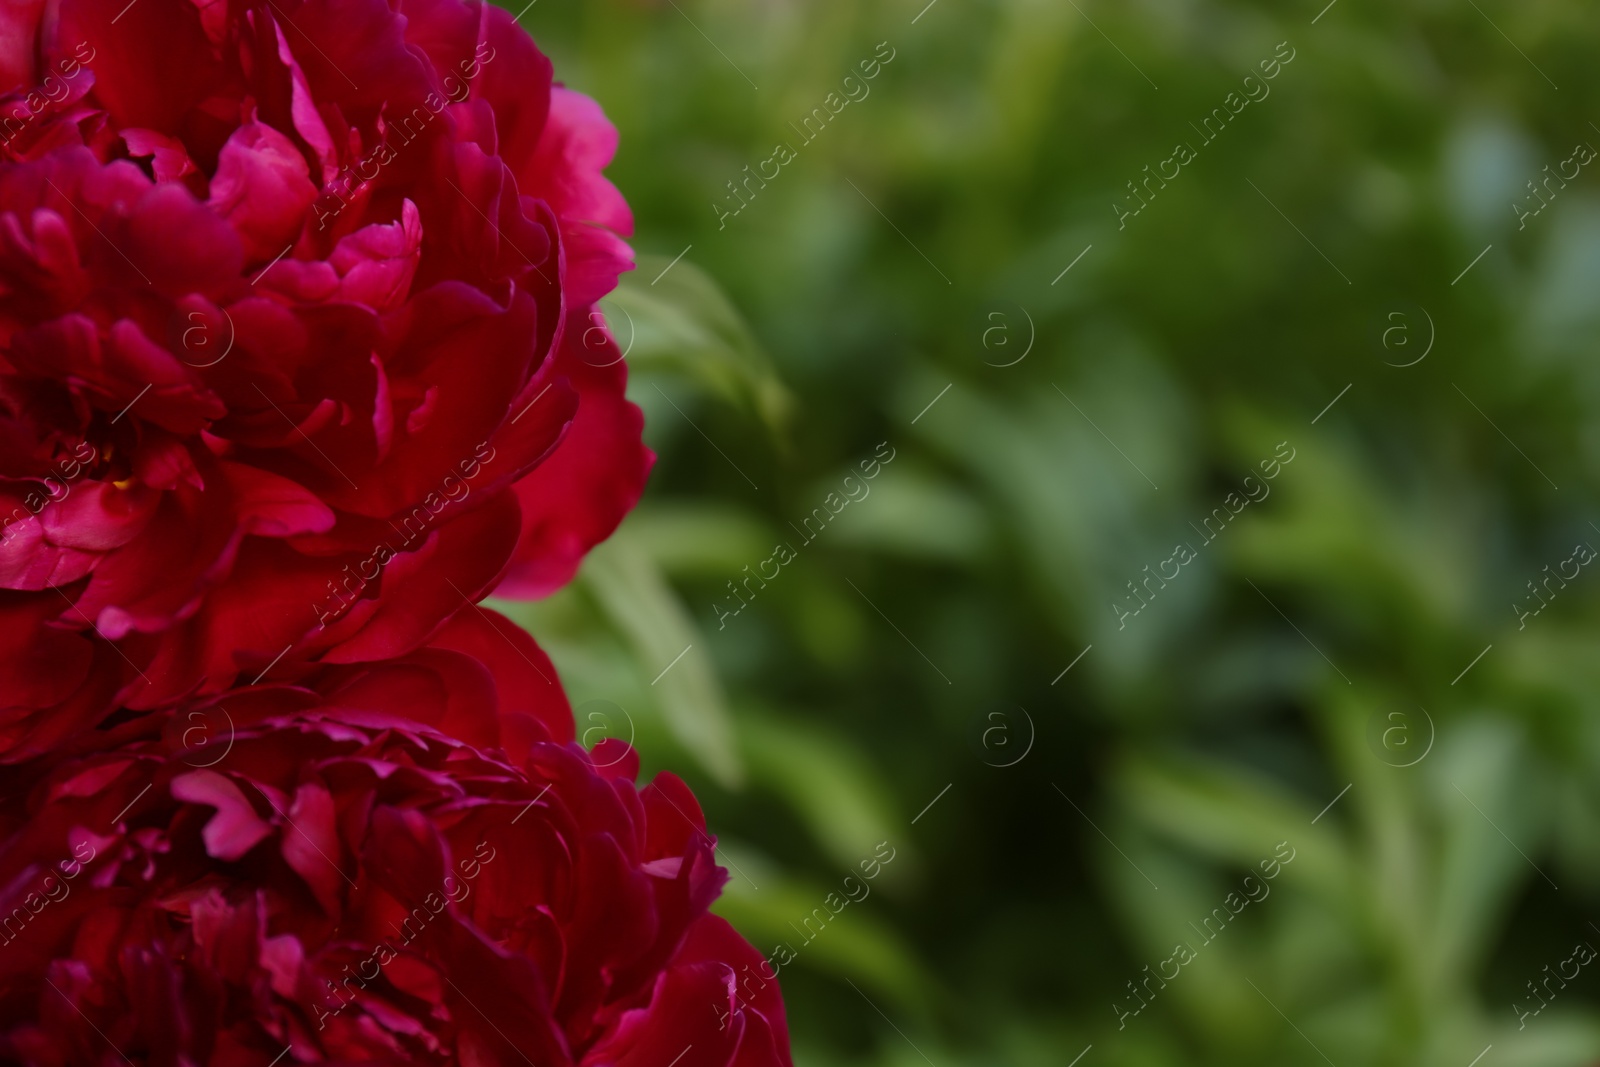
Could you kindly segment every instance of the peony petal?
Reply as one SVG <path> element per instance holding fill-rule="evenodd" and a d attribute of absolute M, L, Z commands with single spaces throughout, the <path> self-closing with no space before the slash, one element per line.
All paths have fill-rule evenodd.
<path fill-rule="evenodd" d="M 238 786 L 230 779 L 214 771 L 204 769 L 173 777 L 170 788 L 172 796 L 176 799 L 213 807 L 217 812 L 206 824 L 202 833 L 208 855 L 228 862 L 238 860 L 273 832 L 272 825 L 258 816 Z"/>
<path fill-rule="evenodd" d="M 571 579 L 586 552 L 609 535 L 638 500 L 655 457 L 642 442 L 643 415 L 625 396 L 626 368 L 613 342 L 590 326 L 587 334 L 577 325 L 569 326 L 555 370 L 578 388 L 578 413 L 556 453 L 519 482 L 515 488 L 522 508 L 522 534 L 511 570 L 497 592 L 501 597 L 528 598 L 548 595 Z M 597 350 L 615 358 L 604 366 L 590 362 Z"/>
<path fill-rule="evenodd" d="M 176 181 L 190 174 L 198 173 L 182 141 L 154 130 L 130 128 L 119 131 L 128 148 L 129 155 L 135 158 L 151 158 L 153 171 L 158 182 Z"/>
<path fill-rule="evenodd" d="M 378 610 L 356 635 L 329 652 L 324 658 L 331 663 L 345 663 L 384 658 L 406 653 L 429 639 L 448 617 L 478 601 L 497 582 L 515 544 L 518 516 L 514 497 L 504 492 L 431 533 L 418 549 L 398 554 L 383 567 Z"/>
<path fill-rule="evenodd" d="M 479 608 L 456 614 L 429 643 L 431 647 L 458 651 L 485 665 L 494 681 L 498 713 L 501 719 L 532 719 L 540 725 L 537 738 L 521 737 L 523 747 L 533 739 L 566 742 L 574 739 L 573 713 L 552 662 L 526 631 L 496 611 Z M 499 742 L 511 750 L 507 741 Z"/>
<path fill-rule="evenodd" d="M 0 92 L 8 92 L 13 89 L 33 86 L 38 80 L 35 71 L 36 54 L 34 44 L 46 5 L 44 0 L 20 0 L 0 7 Z"/>
<path fill-rule="evenodd" d="M 479 291 L 458 283 L 447 283 L 417 294 L 406 304 L 404 325 L 405 344 L 386 364 L 390 395 L 399 417 L 429 404 L 426 421 L 401 432 L 407 422 L 397 417 L 392 445 L 384 459 L 351 485 L 331 486 L 324 495 L 334 506 L 365 515 L 389 519 L 432 499 L 444 500 L 451 487 L 445 480 L 460 481 L 492 432 L 505 420 L 510 403 L 527 377 L 534 355 L 532 337 L 535 310 L 532 300 L 520 295 L 510 310 L 502 310 Z M 554 441 L 547 435 L 542 444 L 547 449 Z"/>
<path fill-rule="evenodd" d="M 359 229 L 340 240 L 328 261 L 340 278 L 337 299 L 369 306 L 381 311 L 398 306 L 408 294 L 420 260 L 423 235 L 420 214 L 415 204 L 408 199 L 403 204 L 401 221 L 390 225 L 375 224 Z"/>
<path fill-rule="evenodd" d="M 237 231 L 247 262 L 269 261 L 286 250 L 306 225 L 308 208 L 318 193 L 310 181 L 307 163 L 291 140 L 268 126 L 252 121 L 235 130 L 222 150 L 216 172 L 211 179 L 209 205 Z"/>
<path fill-rule="evenodd" d="M 178 126 L 183 115 L 214 90 L 222 73 L 194 5 L 186 3 L 139 3 L 127 7 L 124 0 L 60 0 L 57 39 L 88 44 L 95 78 L 95 95 L 119 129 L 128 127 L 170 131 Z M 150 65 L 152 56 L 160 56 L 161 76 L 152 76 Z"/>
<path fill-rule="evenodd" d="M 727 1026 L 717 1010 L 728 1003 L 728 967 L 718 962 L 674 967 L 657 978 L 647 1006 L 624 1013 L 614 1030 L 595 1046 L 581 1062 L 586 1067 L 656 1067 L 664 1057 L 679 1056 L 676 1067 L 726 1067 L 731 1063 L 742 1032 L 742 1025 Z"/>
<path fill-rule="evenodd" d="M 70 584 L 90 574 L 101 558 L 101 553 L 52 544 L 41 515 L 30 514 L 28 507 L 14 507 L 0 543 L 0 589 L 39 591 Z"/>
<path fill-rule="evenodd" d="M 219 467 L 236 497 L 235 507 L 239 526 L 245 533 L 280 538 L 301 534 L 326 532 L 335 524 L 335 515 L 329 507 L 307 489 L 289 479 L 254 467 L 223 461 Z"/>
<path fill-rule="evenodd" d="M 91 642 L 69 630 L 46 626 L 47 622 L 61 613 L 62 601 L 59 594 L 50 590 L 42 596 L 0 591 L 0 706 L 9 708 L 48 705 L 64 700 L 80 684 L 92 660 Z"/>
<path fill-rule="evenodd" d="M 96 567 L 86 590 L 76 602 L 76 611 L 91 619 L 104 635 L 115 641 L 134 629 L 150 632 L 166 628 L 177 619 L 192 613 L 201 598 L 205 576 L 226 567 L 238 537 L 227 510 L 200 492 L 188 488 L 163 494 L 142 535 L 103 558 Z"/>
<path fill-rule="evenodd" d="M 300 876 L 312 890 L 325 914 L 337 920 L 342 910 L 340 904 L 347 874 L 338 866 L 342 850 L 336 826 L 334 802 L 327 787 L 318 781 L 306 781 L 297 785 L 286 817 L 287 824 L 280 847 L 284 859 Z"/>
<path fill-rule="evenodd" d="M 633 216 L 620 192 L 601 173 L 616 154 L 617 132 L 593 99 L 560 86 L 552 92 L 549 118 L 530 162 L 515 172 L 522 192 L 548 201 L 560 219 L 564 250 L 568 265 L 566 280 L 570 308 L 586 307 L 615 289 L 619 274 L 634 267 L 631 249 L 622 238 L 633 231 Z"/>
<path fill-rule="evenodd" d="M 67 495 L 42 510 L 39 515 L 40 525 L 50 543 L 59 546 L 104 553 L 126 545 L 146 529 L 162 499 L 161 492 L 141 485 L 122 486 L 105 482 L 92 482 L 69 487 Z"/>
<path fill-rule="evenodd" d="M 693 966 L 703 961 L 726 965 L 730 993 L 728 1007 L 731 1013 L 743 1017 L 744 1025 L 737 1052 L 729 1062 L 729 1067 L 792 1067 L 785 1010 L 774 964 L 765 959 L 721 917 L 707 914 L 695 922 L 673 962 L 672 967 Z"/>

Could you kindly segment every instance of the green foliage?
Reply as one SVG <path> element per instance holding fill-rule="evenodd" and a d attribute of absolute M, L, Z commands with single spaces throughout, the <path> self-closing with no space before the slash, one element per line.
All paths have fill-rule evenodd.
<path fill-rule="evenodd" d="M 1435 1067 L 1483 1067 L 1580 1067 L 1600 1061 L 1600 975 L 1585 969 L 1540 1012 L 1528 986 L 1600 932 L 1600 616 L 1595 568 L 1534 591 L 1581 540 L 1600 547 L 1592 501 L 1600 466 L 1600 171 L 1588 167 L 1521 228 L 1513 204 L 1579 141 L 1600 145 L 1592 55 L 1600 14 L 1574 1 L 1369 4 L 1010 0 L 887 3 L 597 0 L 531 6 L 524 18 L 569 84 L 599 98 L 622 131 L 612 177 L 635 205 L 640 267 L 606 305 L 660 461 L 643 505 L 562 594 L 512 611 L 549 648 L 582 717 L 593 700 L 621 706 L 649 770 L 672 768 L 696 787 L 734 877 L 718 909 L 768 952 L 884 840 L 900 851 L 878 881 L 781 973 L 800 1063 L 1065 1066 L 1092 1044 L 1078 1067 L 1311 1064 Z M 1129 983 L 1155 971 L 1282 841 L 1296 858 L 1135 1016 Z M 808 143 L 793 128 L 882 43 L 895 57 Z M 1195 128 L 1283 43 L 1295 55 L 1211 142 Z M 778 143 L 796 146 L 777 177 L 730 192 Z M 1129 191 L 1174 154 L 1174 141 L 1196 150 L 1175 178 Z M 774 579 L 750 580 L 780 544 L 795 553 Z M 849 474 L 871 491 L 835 509 Z M 1144 581 L 1190 545 L 1177 577 Z M 860 478 L 882 441 L 895 459 Z"/>
<path fill-rule="evenodd" d="M 776 431 L 786 422 L 791 400 L 741 318 L 714 281 L 693 264 L 655 256 L 640 255 L 635 272 L 624 276 L 617 290 L 601 304 L 605 317 L 627 352 L 630 366 L 644 373 L 674 373 L 686 377 L 754 413 Z"/>

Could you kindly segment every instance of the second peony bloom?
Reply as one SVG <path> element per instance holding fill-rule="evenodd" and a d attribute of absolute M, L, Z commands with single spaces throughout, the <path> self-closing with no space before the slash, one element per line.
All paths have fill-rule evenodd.
<path fill-rule="evenodd" d="M 493 621 L 471 613 L 449 624 L 436 642 L 401 662 L 324 669 L 301 685 L 263 685 L 136 717 L 60 757 L 17 769 L 0 789 L 0 1060 L 44 1066 L 132 1061 L 241 1067 L 306 1062 L 364 1062 L 511 1067 L 791 1067 L 783 1006 L 762 956 L 707 909 L 725 880 L 694 795 L 669 773 L 637 789 L 637 756 L 609 739 L 588 754 L 572 741 L 572 717 L 530 640 L 509 652 L 490 638 Z"/>

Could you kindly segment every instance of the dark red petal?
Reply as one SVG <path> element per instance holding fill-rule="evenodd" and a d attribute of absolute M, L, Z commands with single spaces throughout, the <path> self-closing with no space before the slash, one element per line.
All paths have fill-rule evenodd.
<path fill-rule="evenodd" d="M 383 567 L 378 610 L 359 632 L 327 653 L 327 662 L 344 663 L 380 659 L 402 654 L 426 642 L 450 616 L 481 599 L 499 578 L 514 548 L 519 519 L 514 496 L 503 492 L 431 533 L 420 548 L 396 556 Z"/>
<path fill-rule="evenodd" d="M 618 133 L 593 99 L 559 86 L 552 92 L 549 117 L 531 161 L 515 171 L 523 193 L 546 200 L 561 220 L 563 248 L 567 263 L 566 279 L 568 307 L 584 308 L 614 290 L 619 274 L 634 267 L 632 251 L 621 237 L 632 233 L 633 217 L 623 196 L 602 173 L 615 154 Z"/>
<path fill-rule="evenodd" d="M 329 671 L 329 682 L 319 686 L 342 711 L 360 711 L 364 722 L 399 727 L 414 723 L 431 727 L 446 735 L 486 749 L 500 746 L 501 729 L 495 706 L 495 681 L 488 668 L 474 658 L 430 647 L 413 652 L 405 658 Z"/>
<path fill-rule="evenodd" d="M 706 825 L 702 809 L 690 788 L 679 778 L 669 772 L 661 772 L 640 793 L 647 817 L 647 835 L 645 841 L 645 857 L 650 860 L 681 856 L 692 840 L 706 838 Z"/>
<path fill-rule="evenodd" d="M 500 719 L 533 719 L 541 728 L 537 737 L 520 736 L 523 748 L 532 740 L 553 740 L 561 744 L 574 740 L 573 713 L 553 664 L 527 632 L 497 612 L 480 607 L 456 614 L 430 642 L 430 647 L 460 651 L 486 666 L 494 679 Z M 517 758 L 521 755 L 508 739 L 500 743 Z M 519 729 L 514 723 L 504 725 L 503 729 Z"/>
<path fill-rule="evenodd" d="M 283 830 L 280 849 L 285 860 L 311 888 L 326 914 L 335 919 L 341 916 L 346 874 L 338 865 L 342 850 L 336 826 L 334 801 L 326 785 L 316 779 L 298 783 L 286 814 L 287 825 Z"/>
<path fill-rule="evenodd" d="M 95 568 L 88 587 L 69 614 L 71 619 L 89 618 L 106 637 L 116 641 L 132 630 L 154 632 L 171 626 L 176 620 L 193 613 L 203 593 L 205 580 L 227 566 L 239 537 L 230 516 L 227 496 L 215 488 L 204 493 L 188 489 L 162 494 L 158 508 L 138 537 L 104 557 Z"/>
<path fill-rule="evenodd" d="M 385 107 L 402 114 L 425 96 L 430 83 L 428 66 L 405 45 L 404 19 L 383 0 L 276 0 L 272 6 L 274 17 L 289 24 L 282 34 L 307 80 L 314 99 L 322 105 L 335 105 L 353 124 L 371 120 Z"/>
<path fill-rule="evenodd" d="M 786 1016 L 776 969 L 720 916 L 705 915 L 692 926 L 672 966 L 691 966 L 702 961 L 725 963 L 730 970 L 734 988 L 728 1007 L 732 1012 L 743 1015 L 745 1024 L 736 1054 L 728 1067 L 791 1067 Z"/>
<path fill-rule="evenodd" d="M 405 338 L 401 349 L 384 366 L 395 408 L 394 442 L 383 460 L 366 472 L 350 472 L 356 485 L 331 486 L 324 494 L 335 507 L 387 519 L 430 499 L 445 501 L 453 489 L 445 480 L 460 481 L 463 471 L 505 418 L 510 403 L 527 377 L 533 359 L 534 301 L 521 296 L 505 311 L 476 289 L 451 281 L 416 295 L 406 304 L 404 324 L 393 325 Z"/>
<path fill-rule="evenodd" d="M 205 825 L 203 836 L 207 851 L 213 858 L 229 861 L 238 860 L 273 832 L 272 824 L 260 817 L 237 784 L 227 777 L 215 771 L 200 769 L 175 777 L 171 782 L 170 789 L 174 798 L 215 808 L 215 814 Z"/>
<path fill-rule="evenodd" d="M 0 588 L 19 590 L 44 590 L 73 583 L 90 573 L 101 557 L 98 552 L 53 544 L 45 527 L 44 511 L 50 510 L 48 506 L 37 515 L 30 514 L 31 509 L 13 504 L 12 521 L 7 524 L 0 545 Z"/>
<path fill-rule="evenodd" d="M 309 177 L 309 166 L 292 141 L 271 127 L 251 121 L 234 130 L 221 152 L 215 174 L 211 177 L 209 206 L 238 232 L 247 262 L 270 261 L 288 248 L 306 224 L 308 207 L 318 194 Z"/>
<path fill-rule="evenodd" d="M 197 5 L 189 3 L 135 3 L 123 11 L 125 0 L 61 0 L 56 38 L 70 47 L 85 41 L 92 50 L 96 97 L 109 112 L 116 126 L 170 130 L 179 128 L 184 115 L 204 97 L 220 76 L 220 67 L 203 30 Z M 160 56 L 160 76 L 154 76 L 150 65 L 154 56 Z"/>
<path fill-rule="evenodd" d="M 643 415 L 625 396 L 627 370 L 615 343 L 598 327 L 586 322 L 569 324 L 554 373 L 562 375 L 578 389 L 578 412 L 556 452 L 517 484 L 516 491 L 522 507 L 523 526 L 515 560 L 497 595 L 518 598 L 545 596 L 570 580 L 587 551 L 610 535 L 639 498 L 655 457 L 642 442 Z"/>
<path fill-rule="evenodd" d="M 472 98 L 486 100 L 493 108 L 498 153 L 519 176 L 524 174 L 544 128 L 552 94 L 550 62 L 507 12 L 495 6 L 456 0 L 405 0 L 401 8 L 407 19 L 407 40 L 426 51 L 441 79 L 441 88 L 450 91 L 443 79 L 450 76 L 470 87 Z"/>
<path fill-rule="evenodd" d="M 45 0 L 25 0 L 0 7 L 0 91 L 8 92 L 17 88 L 33 87 L 39 80 L 35 71 L 36 52 L 34 44 L 45 7 Z"/>
<path fill-rule="evenodd" d="M 582 1062 L 588 1067 L 655 1067 L 663 1061 L 676 1059 L 676 1067 L 728 1067 L 737 1048 L 741 1026 L 728 1026 L 719 1009 L 729 1001 L 727 967 L 713 962 L 673 968 L 657 977 L 647 1007 L 625 1012 L 614 1030 L 587 1054 Z"/>
<path fill-rule="evenodd" d="M 288 479 L 254 467 L 224 461 L 218 465 L 234 494 L 237 520 L 244 533 L 279 538 L 328 531 L 335 524 L 335 515 L 331 509 L 306 488 Z"/>
<path fill-rule="evenodd" d="M 248 538 L 239 551 L 226 582 L 212 590 L 197 613 L 163 635 L 144 673 L 150 683 L 133 690 L 127 699 L 132 707 L 155 708 L 206 683 L 209 691 L 225 688 L 244 671 L 248 682 L 281 657 L 293 658 L 290 651 L 310 635 L 319 634 L 317 608 L 329 595 L 327 586 L 337 573 L 337 561 L 305 557 L 276 539 Z"/>
<path fill-rule="evenodd" d="M 91 642 L 80 633 L 47 625 L 66 605 L 61 594 L 54 590 L 33 594 L 0 592 L 0 705 L 9 708 L 36 708 L 65 700 L 81 683 L 92 659 Z"/>

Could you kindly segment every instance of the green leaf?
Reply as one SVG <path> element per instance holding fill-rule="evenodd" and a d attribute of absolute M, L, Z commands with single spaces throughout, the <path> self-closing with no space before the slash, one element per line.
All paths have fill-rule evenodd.
<path fill-rule="evenodd" d="M 623 536 L 594 549 L 578 578 L 591 592 L 613 626 L 627 638 L 640 669 L 652 679 L 648 685 L 674 738 L 725 788 L 739 788 L 743 775 L 724 695 L 711 664 L 707 642 L 652 558 Z"/>
<path fill-rule="evenodd" d="M 695 380 L 735 404 L 755 413 L 775 433 L 782 432 L 793 401 L 744 321 L 713 279 L 685 259 L 674 263 L 665 257 L 639 256 L 637 270 L 623 277 L 616 291 L 600 304 L 615 337 L 635 370 L 671 372 Z"/>
<path fill-rule="evenodd" d="M 814 720 L 786 720 L 767 715 L 746 714 L 740 718 L 741 746 L 752 770 L 766 788 L 778 793 L 805 822 L 833 860 L 851 870 L 859 860 L 870 857 L 877 842 L 892 840 L 901 858 L 895 873 L 913 870 L 911 849 L 899 828 L 904 821 L 893 817 L 894 805 L 880 783 L 882 779 L 840 733 Z"/>

